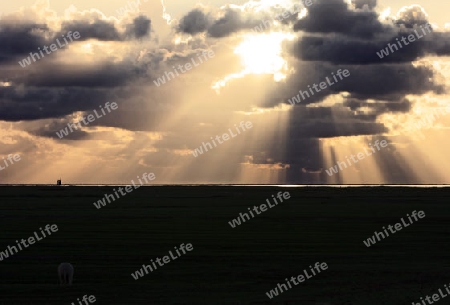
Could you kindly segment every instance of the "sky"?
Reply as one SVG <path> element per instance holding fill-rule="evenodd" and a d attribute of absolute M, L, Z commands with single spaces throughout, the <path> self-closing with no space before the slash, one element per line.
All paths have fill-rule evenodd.
<path fill-rule="evenodd" d="M 450 1 L 319 0 L 299 1 L 286 0 L 186 1 L 156 0 L 68 1 L 20 0 L 4 3 L 0 12 L 0 184 L 53 184 L 61 177 L 63 184 L 127 184 L 146 173 L 155 173 L 153 184 L 444 184 L 450 183 L 449 144 L 450 110 L 448 87 L 450 72 Z"/>

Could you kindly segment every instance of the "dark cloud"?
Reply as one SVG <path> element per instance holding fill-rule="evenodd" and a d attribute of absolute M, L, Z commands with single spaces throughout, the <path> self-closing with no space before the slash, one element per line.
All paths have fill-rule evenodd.
<path fill-rule="evenodd" d="M 349 109 L 343 108 L 318 107 L 310 108 L 302 106 L 295 108 L 291 115 L 291 123 L 289 126 L 289 137 L 294 139 L 303 138 L 325 138 L 349 136 L 364 135 L 371 135 L 386 132 L 387 130 L 382 124 L 374 122 L 361 120 L 355 117 L 354 113 Z"/>
<path fill-rule="evenodd" d="M 361 111 L 362 108 L 369 108 L 371 114 L 369 117 L 375 119 L 374 115 L 376 115 L 387 112 L 408 112 L 411 108 L 411 102 L 405 98 L 399 102 L 395 101 L 382 101 L 370 102 L 366 100 L 362 100 L 354 98 L 350 98 L 344 101 L 343 105 L 347 107 L 352 111 Z"/>
<path fill-rule="evenodd" d="M 292 52 L 297 58 L 307 61 L 325 61 L 337 64 L 359 64 L 359 65 L 383 63 L 403 63 L 413 61 L 424 55 L 428 51 L 433 51 L 427 49 L 427 44 L 426 40 L 419 40 L 407 46 L 402 48 L 398 46 L 398 39 L 406 38 L 413 32 L 403 32 L 398 35 L 385 40 L 371 40 L 371 41 L 355 39 L 340 35 L 338 36 L 305 36 L 300 39 L 294 44 Z M 381 53 L 383 50 L 388 50 L 390 54 Z M 387 49 L 389 43 L 392 49 Z M 382 58 L 377 54 L 381 54 Z"/>
<path fill-rule="evenodd" d="M 78 111 L 86 111 L 94 109 L 98 109 L 99 105 L 112 100 L 115 96 L 108 90 L 78 87 L 56 88 L 40 88 L 28 86 L 26 87 L 20 86 L 12 87 L 0 87 L 0 104 L 0 120 L 7 121 L 35 120 L 47 118 L 56 118 L 65 116 Z"/>
<path fill-rule="evenodd" d="M 353 4 L 355 8 L 359 9 L 363 9 L 365 5 L 366 6 L 371 9 L 375 8 L 377 4 L 377 0 L 352 0 L 352 4 Z"/>
<path fill-rule="evenodd" d="M 128 25 L 127 30 L 128 37 L 130 35 L 135 38 L 139 39 L 150 35 L 151 27 L 151 20 L 145 16 L 139 16 L 134 19 L 132 25 Z"/>
<path fill-rule="evenodd" d="M 76 20 L 62 23 L 60 32 L 51 31 L 48 25 L 22 21 L 11 19 L 0 19 L 0 63 L 16 60 L 20 60 L 28 56 L 32 53 L 39 54 L 39 48 L 44 52 L 44 46 L 48 47 L 52 44 L 56 43 L 57 38 L 63 46 L 65 44 L 63 38 L 69 31 L 73 32 L 78 31 L 80 34 L 78 41 L 84 41 L 90 39 L 94 39 L 102 41 L 121 41 L 129 39 L 137 39 L 150 35 L 151 20 L 144 16 L 139 16 L 134 19 L 132 24 L 126 25 L 127 30 L 123 33 L 118 30 L 113 22 L 97 19 L 92 22 L 85 20 Z M 62 48 L 57 50 L 61 52 L 65 49 Z M 65 38 L 70 42 L 69 38 Z"/>
<path fill-rule="evenodd" d="M 243 17 L 241 12 L 236 10 L 231 9 L 227 9 L 224 16 L 214 22 L 208 30 L 208 34 L 213 37 L 224 37 L 228 36 L 232 33 L 237 32 L 242 29 L 251 27 L 251 25 L 245 21 Z"/>
<path fill-rule="evenodd" d="M 57 134 L 63 129 L 68 127 L 66 119 L 61 121 L 53 121 L 45 125 L 32 128 L 25 128 L 31 134 L 38 136 L 52 138 L 56 139 L 60 139 Z M 89 133 L 78 129 L 78 130 L 74 129 L 73 131 L 66 136 L 64 136 L 64 140 L 85 140 L 89 139 Z M 85 124 L 81 123 L 81 124 L 82 127 Z"/>
<path fill-rule="evenodd" d="M 386 101 L 393 102 L 404 102 L 404 96 L 411 94 L 420 95 L 430 92 L 441 94 L 445 91 L 444 87 L 435 83 L 435 73 L 429 66 L 416 66 L 410 63 L 398 64 L 391 64 L 380 62 L 380 65 L 336 65 L 327 63 L 311 62 L 303 62 L 296 66 L 297 73 L 290 75 L 285 83 L 280 83 L 275 89 L 273 94 L 267 96 L 264 106 L 268 107 L 272 107 L 281 102 L 289 103 L 289 100 L 298 95 L 300 91 L 308 91 L 308 86 L 325 82 L 327 77 L 334 83 L 319 92 L 313 91 L 315 94 L 304 95 L 307 99 L 301 99 L 301 105 L 311 104 L 323 101 L 327 97 L 334 94 L 344 93 L 348 94 L 353 98 L 357 98 L 361 100 L 365 100 L 369 99 L 378 100 L 382 103 Z M 339 69 L 349 71 L 350 75 L 340 80 L 336 83 L 332 78 L 332 73 L 336 73 Z M 388 112 L 393 110 L 389 107 L 384 106 L 379 108 Z M 401 108 L 406 112 L 410 108 Z"/>
<path fill-rule="evenodd" d="M 120 63 L 97 63 L 92 65 L 82 64 L 77 65 L 73 64 L 59 65 L 51 63 L 27 68 L 35 73 L 23 74 L 19 74 L 15 76 L 10 76 L 9 79 L 17 85 L 22 84 L 32 87 L 81 87 L 88 88 L 111 87 L 116 87 L 126 85 L 145 73 L 145 68 L 137 66 L 127 60 Z M 51 73 L 41 69 L 43 68 L 50 69 Z"/>
<path fill-rule="evenodd" d="M 126 31 L 121 33 L 113 22 L 97 19 L 93 21 L 83 20 L 76 20 L 62 23 L 61 30 L 57 32 L 51 31 L 47 25 L 9 19 L 0 21 L 0 78 L 1 82 L 9 82 L 7 86 L 0 86 L 0 120 L 7 121 L 36 120 L 48 118 L 60 118 L 78 111 L 89 111 L 98 108 L 100 104 L 113 101 L 117 99 L 116 93 L 133 82 L 147 77 L 148 66 L 130 59 L 127 54 L 121 61 L 114 61 L 106 59 L 92 63 L 77 63 L 76 59 L 63 61 L 59 60 L 64 58 L 61 53 L 66 50 L 58 48 L 54 56 L 46 55 L 38 60 L 32 61 L 30 66 L 22 67 L 16 62 L 30 56 L 30 52 L 39 54 L 39 48 L 53 44 L 57 37 L 62 42 L 62 36 L 70 32 L 80 31 L 80 40 L 93 39 L 103 41 L 124 41 L 128 39 L 138 39 L 150 35 L 151 25 L 151 20 L 144 16 L 139 16 L 134 19 L 132 24 L 125 25 Z M 44 128 L 39 134 L 49 135 Z M 85 135 L 77 134 L 74 139 L 81 138 Z"/>
<path fill-rule="evenodd" d="M 310 122 L 294 125 L 296 128 L 300 128 L 296 133 L 290 136 L 296 137 L 307 138 L 329 138 L 351 136 L 369 135 L 380 134 L 388 131 L 386 127 L 385 128 L 383 124 L 377 123 L 346 122 L 317 122 L 308 121 Z"/>
<path fill-rule="evenodd" d="M 349 93 L 354 97 L 361 99 L 376 99 L 394 101 L 400 102 L 405 96 L 410 94 L 417 95 L 421 95 L 430 92 L 440 94 L 444 93 L 444 88 L 434 82 L 434 78 L 435 72 L 426 66 L 415 66 L 411 64 L 407 64 L 399 66 L 393 65 L 382 64 L 378 65 L 349 68 L 351 72 L 350 76 L 342 82 L 342 90 Z"/>
<path fill-rule="evenodd" d="M 44 37 L 49 34 L 49 28 L 44 24 L 23 23 L 16 21 L 4 21 L 0 20 L 0 63 L 3 62 L 10 61 L 11 59 L 20 57 L 25 55 L 29 55 L 30 51 L 37 51 L 39 47 L 42 47 L 48 43 L 48 40 Z"/>
<path fill-rule="evenodd" d="M 113 22 L 106 21 L 97 19 L 93 22 L 89 22 L 84 20 L 76 20 L 68 22 L 64 22 L 61 27 L 60 35 L 55 35 L 60 37 L 70 31 L 75 32 L 75 31 L 79 32 L 81 37 L 78 40 L 80 41 L 92 39 L 96 39 L 102 41 L 118 41 L 122 40 L 121 34 L 119 32 L 116 28 Z"/>
<path fill-rule="evenodd" d="M 201 32 L 205 32 L 209 26 L 211 22 L 209 18 L 206 13 L 199 9 L 194 9 L 188 13 L 188 14 L 181 18 L 176 31 L 194 35 Z"/>
<path fill-rule="evenodd" d="M 223 16 L 215 20 L 212 16 L 199 9 L 195 9 L 190 12 L 181 19 L 177 27 L 177 31 L 193 35 L 203 32 L 207 32 L 210 37 L 221 38 L 229 36 L 234 33 L 244 30 L 255 29 L 257 26 L 259 31 L 268 29 L 275 16 L 270 16 L 266 14 L 256 14 L 248 12 L 244 13 L 240 10 L 228 7 L 223 10 Z"/>
<path fill-rule="evenodd" d="M 343 0 L 317 0 L 309 9 L 309 15 L 297 23 L 295 27 L 304 31 L 316 32 L 314 35 L 305 35 L 288 47 L 289 51 L 303 62 L 310 62 L 310 64 L 297 67 L 300 72 L 290 76 L 286 86 L 287 90 L 281 92 L 286 92 L 285 102 L 297 94 L 299 90 L 306 90 L 307 86 L 320 82 L 332 72 L 346 68 L 351 72 L 351 76 L 346 79 L 306 100 L 301 104 L 307 104 L 321 101 L 331 94 L 342 92 L 350 93 L 351 98 L 362 100 L 372 99 L 380 101 L 370 104 L 374 115 L 390 112 L 402 111 L 406 112 L 410 110 L 410 104 L 405 100 L 405 96 L 409 94 L 421 95 L 430 92 L 441 94 L 445 91 L 444 87 L 435 83 L 435 72 L 428 66 L 419 66 L 411 63 L 427 54 L 449 55 L 450 36 L 446 33 L 436 33 L 417 26 L 425 15 L 415 14 L 413 12 L 424 12 L 415 6 L 406 8 L 399 14 L 402 24 L 396 23 L 381 25 L 376 14 L 368 9 L 373 8 L 377 2 L 362 1 L 354 2 L 356 9 L 352 10 Z M 354 21 L 362 16 L 369 17 L 373 22 L 363 26 Z M 416 36 L 416 41 L 406 45 L 402 42 L 400 47 L 398 42 L 410 35 Z M 361 32 L 355 28 L 364 28 L 371 29 L 359 38 L 355 34 Z M 278 101 L 269 99 L 268 105 L 273 105 Z M 347 105 L 355 105 L 355 100 L 347 101 Z M 364 10 L 358 10 L 366 4 L 370 4 Z M 309 80 L 305 81 L 304 74 L 308 75 Z M 337 14 L 342 18 L 331 18 Z M 406 24 L 415 25 L 410 29 Z M 370 40 L 360 39 L 372 37 Z M 381 53 L 382 49 L 389 53 Z M 423 36 L 418 40 L 417 35 Z M 330 31 L 336 35 L 329 35 Z M 294 87 L 297 92 L 292 92 Z"/>
<path fill-rule="evenodd" d="M 384 32 L 378 33 L 378 35 L 370 40 L 362 40 L 355 37 L 351 29 L 349 33 L 344 31 L 333 35 L 326 35 L 329 29 L 324 28 L 313 35 L 305 35 L 292 45 L 291 52 L 298 58 L 304 61 L 322 61 L 330 62 L 334 64 L 346 64 L 359 65 L 374 64 L 397 63 L 406 63 L 414 61 L 428 54 L 441 56 L 450 55 L 450 37 L 449 33 L 443 32 L 435 32 L 430 24 L 422 25 L 418 25 L 422 22 L 414 21 L 409 17 L 410 10 L 414 10 L 417 8 L 410 8 L 401 14 L 405 19 L 400 19 L 387 27 L 383 26 Z M 408 39 L 412 34 L 414 41 L 410 42 Z M 346 23 L 345 18 L 340 21 Z M 420 16 L 417 20 L 422 20 Z"/>
<path fill-rule="evenodd" d="M 70 31 L 75 32 L 75 31 L 79 32 L 81 37 L 78 40 L 82 41 L 91 39 L 95 39 L 101 41 L 119 41 L 136 38 L 137 39 L 150 35 L 151 25 L 151 20 L 145 16 L 139 16 L 133 19 L 133 23 L 126 25 L 126 30 L 124 33 L 120 32 L 117 26 L 114 22 L 97 19 L 93 22 L 86 20 L 76 20 L 62 23 L 60 34 L 55 37 L 61 36 L 60 37 Z"/>
<path fill-rule="evenodd" d="M 381 23 L 378 19 L 378 15 L 375 11 L 356 10 L 352 10 L 344 0 L 315 0 L 311 6 L 307 7 L 308 15 L 298 21 L 294 26 L 294 30 L 315 33 L 342 33 L 348 36 L 352 36 L 360 38 L 371 39 L 376 35 L 386 31 L 386 26 Z"/>
<path fill-rule="evenodd" d="M 426 49 L 429 53 L 438 55 L 439 56 L 446 56 L 450 55 L 450 32 L 434 32 L 430 37 L 430 39 L 427 39 L 426 42 L 427 44 Z"/>

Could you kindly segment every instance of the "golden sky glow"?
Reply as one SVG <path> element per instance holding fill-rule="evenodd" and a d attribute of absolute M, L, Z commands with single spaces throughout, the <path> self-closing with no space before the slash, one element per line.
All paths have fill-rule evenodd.
<path fill-rule="evenodd" d="M 142 0 L 140 6 L 119 16 L 118 11 L 128 5 L 126 0 L 100 1 L 21 1 L 5 3 L 0 21 L 0 44 L 12 47 L 0 50 L 0 136 L 0 158 L 16 153 L 22 156 L 21 161 L 0 172 L 0 183 L 53 183 L 61 176 L 63 183 L 82 184 L 126 183 L 145 172 L 155 172 L 157 184 L 176 183 L 321 184 L 450 183 L 450 164 L 446 161 L 450 148 L 446 143 L 450 125 L 448 82 L 450 78 L 450 19 L 445 12 L 450 11 L 450 3 L 435 4 L 422 0 L 411 2 L 407 0 L 379 1 L 377 7 L 356 8 L 350 0 L 346 11 L 336 4 L 336 12 L 329 13 L 322 7 L 310 12 L 305 9 L 281 22 L 274 18 L 298 3 L 290 0 L 235 1 L 200 1 Z M 381 59 L 375 53 L 425 21 L 432 24 L 434 32 Z M 81 38 L 23 68 L 17 63 L 45 45 L 49 45 L 69 31 L 80 31 Z M 387 140 L 388 147 L 332 176 L 325 171 L 363 150 L 376 140 Z M 103 106 L 106 102 L 118 104 L 118 109 L 61 139 L 55 134 Z M 191 153 L 243 121 L 252 121 L 253 128 L 196 157 Z M 368 16 L 371 9 L 376 18 L 363 26 L 352 19 L 353 14 Z M 349 70 L 350 76 L 330 85 L 327 81 L 339 70 Z M 302 91 L 308 92 L 309 97 L 294 106 L 288 102 Z M 340 24 L 320 17 L 328 15 L 344 20 Z M 260 32 L 254 30 L 265 21 L 271 25 Z M 313 92 L 312 86 L 323 82 L 327 87 Z M 209 50 L 215 52 L 212 58 L 198 59 Z"/>

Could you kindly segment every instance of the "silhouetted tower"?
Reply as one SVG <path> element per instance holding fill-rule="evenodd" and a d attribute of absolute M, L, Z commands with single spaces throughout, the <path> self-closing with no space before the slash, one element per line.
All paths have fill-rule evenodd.
<path fill-rule="evenodd" d="M 57 185 L 61 185 L 61 179 L 60 179 L 58 180 L 57 181 Z"/>

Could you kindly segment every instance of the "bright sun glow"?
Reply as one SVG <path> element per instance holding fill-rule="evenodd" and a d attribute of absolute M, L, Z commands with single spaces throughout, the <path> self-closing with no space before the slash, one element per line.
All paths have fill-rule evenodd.
<path fill-rule="evenodd" d="M 286 78 L 286 74 L 288 70 L 287 62 L 282 58 L 282 42 L 285 40 L 293 40 L 295 35 L 279 32 L 272 32 L 272 33 L 257 35 L 249 35 L 245 36 L 243 42 L 235 48 L 234 53 L 240 56 L 242 65 L 244 69 L 238 73 L 228 75 L 221 80 L 215 83 L 212 88 L 217 91 L 232 79 L 241 78 L 249 74 L 272 74 L 277 82 Z"/>
<path fill-rule="evenodd" d="M 247 39 L 243 42 L 235 49 L 234 53 L 240 55 L 243 65 L 248 72 L 252 74 L 270 74 L 282 70 L 285 65 L 284 59 L 280 56 L 281 50 L 280 40 L 280 35 L 264 35 L 259 36 L 254 36 Z"/>
<path fill-rule="evenodd" d="M 386 20 L 390 17 L 391 13 L 391 8 L 389 7 L 385 9 L 380 13 L 379 18 L 381 20 Z"/>

